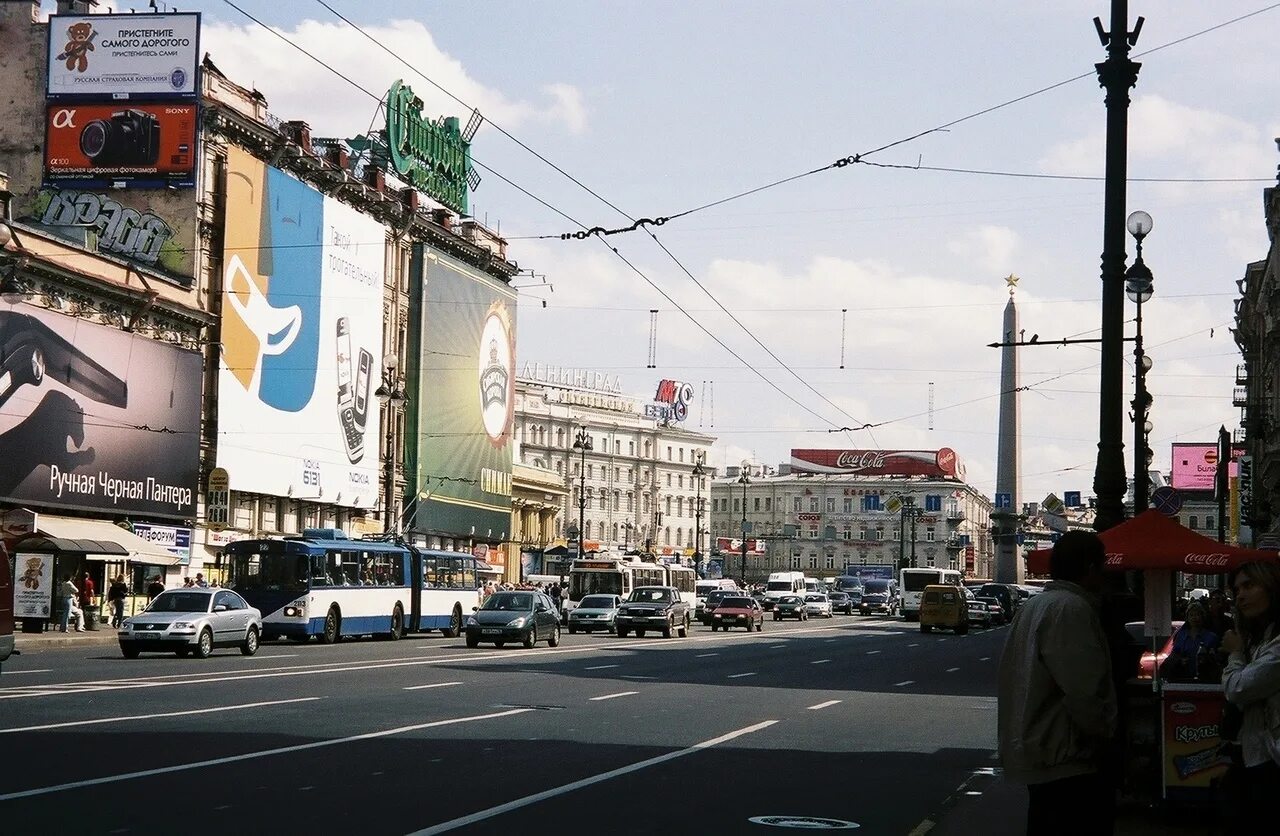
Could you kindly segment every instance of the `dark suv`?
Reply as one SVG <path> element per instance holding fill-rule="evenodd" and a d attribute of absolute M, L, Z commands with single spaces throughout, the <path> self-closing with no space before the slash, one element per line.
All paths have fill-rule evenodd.
<path fill-rule="evenodd" d="M 1021 602 L 1021 597 L 1016 589 L 1007 584 L 999 583 L 987 583 L 975 590 L 975 595 L 979 597 L 994 597 L 999 601 L 1004 611 L 1005 621 L 1011 621 L 1014 613 Z"/>
<path fill-rule="evenodd" d="M 635 588 L 618 610 L 615 619 L 615 626 L 618 637 L 625 637 L 633 630 L 637 637 L 644 637 L 647 630 L 660 630 L 664 637 L 671 637 L 674 631 L 682 638 L 687 636 L 692 616 L 690 605 L 682 599 L 679 590 L 666 586 L 645 586 Z"/>

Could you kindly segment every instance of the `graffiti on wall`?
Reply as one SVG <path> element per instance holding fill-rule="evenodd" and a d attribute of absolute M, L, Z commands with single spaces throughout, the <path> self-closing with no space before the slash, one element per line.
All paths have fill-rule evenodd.
<path fill-rule="evenodd" d="M 38 223 L 51 226 L 85 226 L 97 230 L 99 250 L 119 255 L 171 272 L 181 272 L 188 255 L 184 247 L 175 237 L 175 230 L 164 219 L 153 213 L 128 207 L 107 195 L 71 190 L 41 191 L 37 201 Z"/>

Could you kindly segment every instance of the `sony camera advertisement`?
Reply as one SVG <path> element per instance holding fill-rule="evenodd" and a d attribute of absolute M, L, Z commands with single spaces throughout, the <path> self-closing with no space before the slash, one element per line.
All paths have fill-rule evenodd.
<path fill-rule="evenodd" d="M 218 466 L 228 470 L 231 489 L 359 508 L 374 508 L 379 500 L 380 406 L 376 396 L 383 369 L 382 315 L 386 232 L 383 225 L 233 146 L 228 153 L 219 399 Z"/>
<path fill-rule="evenodd" d="M 422 335 L 410 350 L 409 379 L 415 388 L 409 406 L 415 436 L 418 491 L 430 496 L 417 504 L 414 528 L 421 531 L 472 532 L 479 539 L 504 539 L 510 528 L 511 479 L 515 368 L 515 293 L 503 283 L 428 246 L 415 247 L 411 274 L 417 287 L 411 292 L 410 335 Z"/>
<path fill-rule="evenodd" d="M 77 103 L 55 102 L 47 106 L 44 180 L 46 184 L 94 188 L 126 186 L 159 188 L 167 186 L 192 187 L 196 184 L 198 109 L 195 103 Z"/>
<path fill-rule="evenodd" d="M 200 15 L 196 13 L 165 13 L 161 14 L 96 15 L 54 15 L 49 18 L 47 93 L 49 98 L 80 96 L 108 100 L 171 97 L 195 98 L 199 52 Z"/>
<path fill-rule="evenodd" d="M 89 321 L 23 303 L 0 305 L 0 479 L 0 500 L 13 504 L 63 507 L 106 513 L 168 518 L 194 518 L 198 469 L 202 363 L 201 354 Z"/>

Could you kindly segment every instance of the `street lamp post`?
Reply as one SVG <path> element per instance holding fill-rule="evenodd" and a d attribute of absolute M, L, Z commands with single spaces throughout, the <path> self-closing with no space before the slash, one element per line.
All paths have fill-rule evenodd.
<path fill-rule="evenodd" d="M 916 507 L 914 497 L 905 496 L 900 499 L 902 504 L 899 531 L 900 549 L 899 568 L 916 568 L 916 521 L 923 511 Z M 908 521 L 910 522 L 911 539 L 910 548 L 910 563 L 907 562 L 906 536 Z"/>
<path fill-rule="evenodd" d="M 1153 364 L 1150 357 L 1144 353 L 1142 328 L 1142 306 L 1153 294 L 1153 274 L 1142 259 L 1143 240 L 1153 227 L 1151 216 L 1143 211 L 1136 211 L 1127 216 L 1126 227 L 1136 242 L 1136 258 L 1125 274 L 1127 296 L 1136 306 L 1134 352 L 1134 368 L 1135 382 L 1132 417 L 1134 428 L 1134 493 L 1133 508 L 1135 516 L 1148 509 L 1150 483 L 1149 470 L 1151 455 L 1148 442 L 1153 426 L 1148 418 L 1152 399 L 1146 388 L 1146 376 Z"/>
<path fill-rule="evenodd" d="M 585 457 L 587 452 L 593 450 L 593 441 L 586 428 L 582 427 L 578 431 L 572 448 L 580 452 L 579 485 L 579 497 L 578 558 L 584 557 L 584 532 L 586 499 L 585 490 Z"/>
<path fill-rule="evenodd" d="M 747 518 L 747 487 L 751 481 L 748 475 L 745 465 L 741 471 L 738 481 L 742 486 L 742 507 L 741 530 L 741 555 L 740 564 L 741 580 L 744 587 L 746 586 L 747 542 L 748 525 Z"/>
<path fill-rule="evenodd" d="M 383 479 L 383 521 L 384 533 L 399 535 L 400 519 L 395 514 L 395 440 L 398 410 L 409 401 L 403 389 L 398 369 L 399 361 L 395 353 L 389 353 L 384 355 L 381 384 L 375 391 L 375 396 L 382 405 L 386 430 L 386 444 Z"/>
<path fill-rule="evenodd" d="M 702 479 L 705 473 L 704 464 L 705 453 L 698 451 L 695 455 L 695 463 L 692 471 L 692 475 L 695 482 L 696 495 L 695 502 L 695 519 L 694 552 L 693 556 L 695 572 L 697 572 L 701 561 L 701 520 L 702 512 L 701 487 Z"/>

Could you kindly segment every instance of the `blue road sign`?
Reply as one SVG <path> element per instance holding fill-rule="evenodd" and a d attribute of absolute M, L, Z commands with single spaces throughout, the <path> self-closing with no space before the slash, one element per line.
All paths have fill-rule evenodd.
<path fill-rule="evenodd" d="M 1068 507 L 1081 507 L 1081 491 L 1064 491 L 1064 504 Z"/>
<path fill-rule="evenodd" d="M 994 506 L 998 509 L 1007 509 L 1012 507 L 1012 494 L 1007 492 L 996 492 Z"/>
<path fill-rule="evenodd" d="M 1179 491 L 1170 486 L 1162 486 L 1154 490 L 1150 497 L 1150 506 L 1154 509 L 1167 516 L 1174 516 L 1181 510 L 1183 503 L 1183 496 Z"/>

